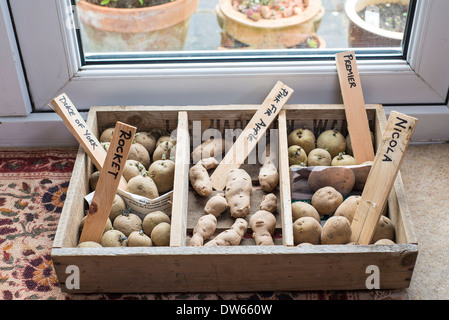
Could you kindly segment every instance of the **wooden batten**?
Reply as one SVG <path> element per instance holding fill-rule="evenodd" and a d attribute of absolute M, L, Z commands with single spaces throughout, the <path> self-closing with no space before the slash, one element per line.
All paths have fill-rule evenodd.
<path fill-rule="evenodd" d="M 292 221 L 291 196 L 290 170 L 289 168 L 288 155 L 285 153 L 288 149 L 287 132 L 286 111 L 282 110 L 279 115 L 278 119 L 279 135 L 279 183 L 280 195 L 279 199 L 281 208 L 281 218 L 282 226 L 283 244 L 286 246 L 292 246 L 294 245 Z"/>
<path fill-rule="evenodd" d="M 186 241 L 187 216 L 189 183 L 188 174 L 190 159 L 190 137 L 188 133 L 188 113 L 184 111 L 179 112 L 179 117 L 177 131 L 177 145 L 175 159 L 175 172 L 173 198 L 171 221 L 170 246 L 173 247 L 181 247 L 185 245 Z"/>

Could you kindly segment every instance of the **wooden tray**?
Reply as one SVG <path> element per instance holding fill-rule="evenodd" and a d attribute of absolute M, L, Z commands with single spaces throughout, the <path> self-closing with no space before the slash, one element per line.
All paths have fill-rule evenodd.
<path fill-rule="evenodd" d="M 373 265 L 380 269 L 380 289 L 401 289 L 409 286 L 418 252 L 418 247 L 408 207 L 405 198 L 400 172 L 388 200 L 388 215 L 395 225 L 396 244 L 391 246 L 323 245 L 296 247 L 293 243 L 289 169 L 287 159 L 287 133 L 298 127 L 310 128 L 317 134 L 327 129 L 335 128 L 347 133 L 344 105 L 287 105 L 269 129 L 278 129 L 280 184 L 274 192 L 279 196 L 274 246 L 256 246 L 249 230 L 239 247 L 188 247 L 187 243 L 198 218 L 203 214 L 204 200 L 196 196 L 188 181 L 188 171 L 194 136 L 192 125 L 194 121 L 201 121 L 201 133 L 208 128 L 221 129 L 243 129 L 257 109 L 257 105 L 224 106 L 146 107 L 92 107 L 89 113 L 87 123 L 95 134 L 119 121 L 135 126 L 141 131 L 152 128 L 163 129 L 170 132 L 177 128 L 176 170 L 172 212 L 170 247 L 75 248 L 79 238 L 79 226 L 87 208 L 84 197 L 89 191 L 88 178 L 93 169 L 92 162 L 81 148 L 78 152 L 64 207 L 60 219 L 53 246 L 52 258 L 62 291 L 74 293 L 109 292 L 129 293 L 134 292 L 226 292 L 332 290 L 366 290 L 367 268 Z M 385 112 L 381 105 L 365 105 L 371 129 L 375 133 L 376 145 L 381 138 L 386 122 Z M 243 164 L 253 178 L 254 184 L 252 212 L 256 210 L 263 193 L 257 185 L 257 174 L 260 164 Z M 76 266 L 79 271 L 80 289 L 69 289 L 66 283 L 73 270 L 68 266 Z M 232 219 L 219 216 L 218 232 L 230 226 Z"/>

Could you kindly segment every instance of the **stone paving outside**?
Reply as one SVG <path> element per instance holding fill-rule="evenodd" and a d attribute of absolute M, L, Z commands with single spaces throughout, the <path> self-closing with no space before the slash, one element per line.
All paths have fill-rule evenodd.
<path fill-rule="evenodd" d="M 215 50 L 220 46 L 221 36 L 221 30 L 218 24 L 215 9 L 218 0 L 199 0 L 199 4 L 197 10 L 191 18 L 188 32 L 184 48 L 185 51 L 194 50 Z M 316 33 L 325 40 L 327 48 L 344 48 L 348 47 L 348 41 L 347 39 L 349 23 L 344 10 L 344 0 L 322 0 L 322 5 L 325 11 L 320 27 Z"/>

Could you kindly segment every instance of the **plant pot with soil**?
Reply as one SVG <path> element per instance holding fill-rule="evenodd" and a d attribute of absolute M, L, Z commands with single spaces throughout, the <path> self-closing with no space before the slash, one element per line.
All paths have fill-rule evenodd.
<path fill-rule="evenodd" d="M 232 38 L 246 45 L 247 47 L 255 49 L 278 49 L 295 47 L 306 40 L 310 35 L 315 34 L 318 29 L 324 14 L 321 0 L 218 0 L 218 4 L 216 8 L 217 18 L 219 24 L 223 31 Z"/>
<path fill-rule="evenodd" d="M 396 47 L 401 46 L 408 16 L 409 6 L 410 0 L 347 0 L 345 6 L 345 11 L 350 21 L 348 40 L 350 47 Z"/>
<path fill-rule="evenodd" d="M 81 0 L 77 2 L 79 18 L 86 36 L 85 44 L 89 51 L 96 52 L 150 51 L 173 50 L 182 50 L 183 48 L 191 15 L 195 12 L 199 0 Z"/>

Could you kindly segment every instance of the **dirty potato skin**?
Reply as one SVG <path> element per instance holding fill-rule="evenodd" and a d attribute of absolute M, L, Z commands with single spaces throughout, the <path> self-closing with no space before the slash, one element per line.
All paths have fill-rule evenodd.
<path fill-rule="evenodd" d="M 249 174 L 243 169 L 234 169 L 229 172 L 227 180 L 226 187 L 225 196 L 229 206 L 230 210 L 231 216 L 235 218 L 243 218 L 250 214 L 250 199 L 252 191 L 252 180 Z"/>
<path fill-rule="evenodd" d="M 100 241 L 100 245 L 104 247 L 126 247 L 127 245 L 127 238 L 121 231 L 112 229 L 107 231 L 103 234 L 103 235 Z"/>
<path fill-rule="evenodd" d="M 276 225 L 276 218 L 271 212 L 263 210 L 259 210 L 250 217 L 249 224 L 253 232 L 253 237 L 255 241 L 256 245 L 260 245 L 264 246 L 269 245 L 274 245 L 274 241 L 272 236 L 274 232 Z"/>
<path fill-rule="evenodd" d="M 308 154 L 315 148 L 316 138 L 314 134 L 311 130 L 303 128 L 298 128 L 290 133 L 288 136 L 288 146 L 297 145 L 301 147 L 305 150 L 306 154 Z"/>
<path fill-rule="evenodd" d="M 333 215 L 337 208 L 341 205 L 343 201 L 343 197 L 341 193 L 340 193 L 332 187 L 324 187 L 315 192 L 312 197 L 311 202 L 312 206 L 318 211 L 321 216 L 329 215 Z"/>
<path fill-rule="evenodd" d="M 387 239 L 393 241 L 395 240 L 395 230 L 393 222 L 387 217 L 383 215 L 379 218 L 379 219 L 378 223 L 377 223 L 373 237 L 371 243 L 374 243 L 382 239 Z"/>
<path fill-rule="evenodd" d="M 153 154 L 154 151 L 156 147 L 156 140 L 157 142 L 155 135 L 151 132 L 137 132 L 135 136 L 134 141 L 144 146 L 147 150 L 150 155 Z"/>
<path fill-rule="evenodd" d="M 203 246 L 205 240 L 209 239 L 214 233 L 217 225 L 217 221 L 216 217 L 212 214 L 208 214 L 200 217 L 197 223 L 194 228 L 192 237 L 189 242 L 189 246 Z"/>
<path fill-rule="evenodd" d="M 128 237 L 128 246 L 131 247 L 149 247 L 153 245 L 151 238 L 147 235 L 141 230 L 139 231 L 133 231 Z"/>
<path fill-rule="evenodd" d="M 229 206 L 226 199 L 223 194 L 220 193 L 213 196 L 208 200 L 204 208 L 204 212 L 207 214 L 211 214 L 217 217 L 219 216 L 227 210 Z"/>
<path fill-rule="evenodd" d="M 292 218 L 294 223 L 297 219 L 304 217 L 312 217 L 320 223 L 321 220 L 319 212 L 310 204 L 305 202 L 299 201 L 292 203 L 291 207 L 292 213 Z"/>
<path fill-rule="evenodd" d="M 296 165 L 300 165 L 302 164 L 307 165 L 307 155 L 305 151 L 302 147 L 295 145 L 288 147 L 289 166 Z"/>
<path fill-rule="evenodd" d="M 333 216 L 327 220 L 322 229 L 321 238 L 321 244 L 325 245 L 340 244 L 348 244 L 351 240 L 352 231 L 351 229 L 351 225 L 346 217 L 340 216 Z"/>
<path fill-rule="evenodd" d="M 346 148 L 346 140 L 344 136 L 337 130 L 326 130 L 319 135 L 316 142 L 317 147 L 328 150 L 332 158 L 336 157 L 340 153 L 345 152 Z"/>
<path fill-rule="evenodd" d="M 121 231 L 124 235 L 128 237 L 133 231 L 140 231 L 142 227 L 142 222 L 141 218 L 137 215 L 133 213 L 124 213 L 115 218 L 113 225 L 114 229 Z"/>
<path fill-rule="evenodd" d="M 355 214 L 358 206 L 360 203 L 361 196 L 356 195 L 348 197 L 344 200 L 342 204 L 338 207 L 334 214 L 336 216 L 343 216 L 347 218 L 350 223 L 352 223 Z"/>
<path fill-rule="evenodd" d="M 320 148 L 314 148 L 308 155 L 307 162 L 308 166 L 330 166 L 331 164 L 332 159 L 330 154 L 327 150 Z"/>
<path fill-rule="evenodd" d="M 145 233 L 149 236 L 151 236 L 151 233 L 155 226 L 163 222 L 170 224 L 171 220 L 169 216 L 163 212 L 161 211 L 153 211 L 155 212 L 151 212 L 145 216 L 142 222 L 142 228 Z"/>
<path fill-rule="evenodd" d="M 320 244 L 321 239 L 322 228 L 319 222 L 315 218 L 309 217 L 302 217 L 298 219 L 293 223 L 293 234 L 295 246 L 304 243 L 314 244 L 315 245 Z"/>
<path fill-rule="evenodd" d="M 212 183 L 208 172 L 204 166 L 199 162 L 191 167 L 189 170 L 189 180 L 192 187 L 196 192 L 199 195 L 203 197 L 207 197 L 211 195 L 212 191 Z"/>
<path fill-rule="evenodd" d="M 127 159 L 131 160 L 135 160 L 142 164 L 145 168 L 146 170 L 149 166 L 151 161 L 150 155 L 147 150 L 144 146 L 138 143 L 135 143 L 131 144 L 129 152 L 128 157 Z"/>
<path fill-rule="evenodd" d="M 149 168 L 148 173 L 155 183 L 157 187 L 159 194 L 163 194 L 173 189 L 175 169 L 175 163 L 171 160 L 157 160 L 152 163 Z"/>
<path fill-rule="evenodd" d="M 320 170 L 314 170 L 309 174 L 308 183 L 311 191 L 315 192 L 321 188 L 328 186 L 335 188 L 339 192 L 344 196 L 346 196 L 353 190 L 355 183 L 355 176 L 354 172 L 350 168 L 342 166 L 336 166 L 334 167 L 330 167 L 320 168 Z"/>
<path fill-rule="evenodd" d="M 159 246 L 169 246 L 170 244 L 170 236 L 171 226 L 169 223 L 165 222 L 160 222 L 162 223 L 157 224 L 153 229 L 150 237 L 153 242 L 154 245 Z"/>
<path fill-rule="evenodd" d="M 159 197 L 159 193 L 157 187 L 152 178 L 147 175 L 139 175 L 137 176 L 132 178 L 128 183 L 128 192 L 142 196 L 147 198 L 152 199 Z"/>

